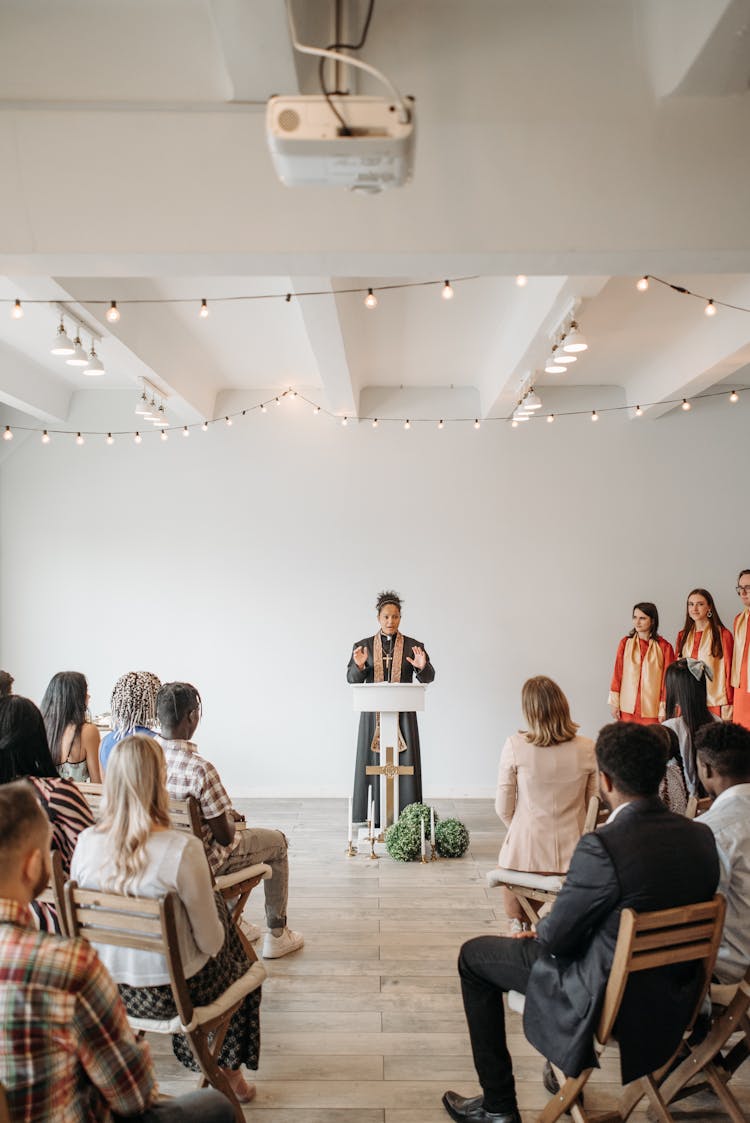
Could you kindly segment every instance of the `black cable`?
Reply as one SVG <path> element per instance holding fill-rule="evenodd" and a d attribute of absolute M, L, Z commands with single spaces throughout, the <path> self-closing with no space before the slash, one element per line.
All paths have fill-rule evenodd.
<path fill-rule="evenodd" d="M 341 93 L 341 91 L 329 91 L 325 81 L 325 64 L 328 60 L 322 55 L 319 60 L 318 74 L 321 90 L 329 107 L 341 125 L 342 135 L 347 136 L 351 135 L 351 130 L 333 102 L 331 93 Z M 328 45 L 325 50 L 345 50 L 358 51 L 362 49 L 366 42 L 374 10 L 375 0 L 370 0 L 364 23 L 358 42 L 353 44 L 337 42 Z"/>

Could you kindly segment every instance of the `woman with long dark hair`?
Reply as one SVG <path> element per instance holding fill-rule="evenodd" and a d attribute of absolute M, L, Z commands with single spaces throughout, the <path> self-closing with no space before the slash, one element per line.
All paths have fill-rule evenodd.
<path fill-rule="evenodd" d="M 697 775 L 695 737 L 699 727 L 721 719 L 710 712 L 707 703 L 707 677 L 711 672 L 702 661 L 680 658 L 669 667 L 666 674 L 666 705 L 667 719 L 663 724 L 677 733 L 687 789 L 690 795 L 705 795 Z"/>
<path fill-rule="evenodd" d="M 61 777 L 50 754 L 43 717 L 36 705 L 30 700 L 16 695 L 0 698 L 0 785 L 26 777 L 33 785 L 38 798 L 50 821 L 52 832 L 51 848 L 60 852 L 64 874 L 68 874 L 78 835 L 94 821 L 87 803 L 72 780 Z M 52 906 L 33 901 L 32 909 L 42 930 L 59 931 L 56 914 Z"/>
<path fill-rule="evenodd" d="M 659 615 L 656 605 L 651 602 L 639 602 L 632 608 L 633 629 L 619 642 L 608 700 L 613 719 L 642 724 L 657 724 L 665 715 L 665 673 L 675 657 L 672 645 L 659 634 Z"/>
<path fill-rule="evenodd" d="M 710 592 L 702 588 L 697 588 L 688 593 L 685 622 L 677 637 L 675 652 L 677 658 L 683 657 L 702 661 L 712 673 L 707 682 L 707 700 L 710 711 L 725 720 L 731 720 L 732 713 L 733 689 L 731 685 L 731 672 L 733 648 L 733 637 L 731 632 L 723 625 Z"/>
<path fill-rule="evenodd" d="M 52 677 L 43 696 L 41 707 L 48 739 L 50 753 L 60 775 L 78 782 L 89 781 L 101 784 L 101 774 L 99 764 L 99 731 L 87 718 L 88 687 L 85 676 L 78 672 L 59 672 Z"/>

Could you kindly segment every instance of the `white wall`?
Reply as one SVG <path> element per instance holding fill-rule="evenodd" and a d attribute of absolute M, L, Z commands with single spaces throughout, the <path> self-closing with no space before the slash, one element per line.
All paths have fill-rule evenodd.
<path fill-rule="evenodd" d="M 674 640 L 690 587 L 707 585 L 728 623 L 736 611 L 735 574 L 750 561 L 743 483 L 748 477 L 747 400 L 733 407 L 722 397 L 656 422 L 628 422 L 622 415 L 541 422 L 513 431 L 506 425 L 446 428 L 339 426 L 298 403 L 184 439 L 105 446 L 101 438 L 78 449 L 68 438 L 45 447 L 32 437 L 0 467 L 0 664 L 15 674 L 18 690 L 39 700 L 49 676 L 59 669 L 83 669 L 89 679 L 94 709 L 105 709 L 115 677 L 129 669 L 193 681 L 203 694 L 205 717 L 197 739 L 235 794 L 347 794 L 351 784 L 356 727 L 344 674 L 352 642 L 374 630 L 373 600 L 383 586 L 393 586 L 405 596 L 404 629 L 426 643 L 438 672 L 421 726 L 426 795 L 490 794 L 502 738 L 520 725 L 520 685 L 530 673 L 549 673 L 563 685 L 585 733 L 592 734 L 609 718 L 605 703 L 616 642 L 628 627 L 633 602 L 653 598 L 662 612 L 664 633 Z"/>

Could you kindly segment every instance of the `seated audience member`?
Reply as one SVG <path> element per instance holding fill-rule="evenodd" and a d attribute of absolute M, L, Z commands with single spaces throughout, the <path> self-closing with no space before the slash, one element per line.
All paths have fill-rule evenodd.
<path fill-rule="evenodd" d="M 99 753 L 102 775 L 106 772 L 108 759 L 114 747 L 123 739 L 134 734 L 141 734 L 154 737 L 157 735 L 156 702 L 161 683 L 157 676 L 149 672 L 127 672 L 118 679 L 112 691 L 110 707 L 112 731 L 103 738 Z"/>
<path fill-rule="evenodd" d="M 660 783 L 658 796 L 668 809 L 678 814 L 684 815 L 687 809 L 688 795 L 684 775 L 678 737 L 674 729 L 663 724 L 650 727 L 655 736 L 659 738 L 667 755 L 665 778 Z"/>
<path fill-rule="evenodd" d="M 543 874 L 564 874 L 582 831 L 589 799 L 599 791 L 594 742 L 578 735 L 578 725 L 572 721 L 567 699 L 558 685 L 546 676 L 537 676 L 526 681 L 522 689 L 522 707 L 527 729 L 508 738 L 501 752 L 495 809 L 508 830 L 498 858 L 499 866 L 515 870 Z M 507 887 L 503 890 L 505 911 L 510 921 L 511 934 L 530 927 L 516 896 Z"/>
<path fill-rule="evenodd" d="M 449 1115 L 460 1123 L 522 1123 L 517 1106 L 511 1059 L 506 1042 L 503 996 L 510 988 L 525 993 L 524 1032 L 530 1043 L 569 1077 L 596 1065 L 593 1040 L 614 952 L 622 908 L 651 911 L 712 899 L 719 879 L 719 860 L 709 828 L 668 811 L 656 796 L 666 765 L 662 744 L 646 726 L 616 722 L 601 729 L 596 745 L 602 795 L 612 811 L 606 825 L 581 837 L 572 858 L 565 883 L 549 915 L 539 922 L 535 938 L 483 936 L 463 944 L 458 962 L 474 1062 L 483 1093 L 468 1099 L 447 1091 L 442 1100 Z M 642 976 L 637 1007 L 624 1005 L 617 1023 L 623 1084 L 632 1081 L 666 1063 L 676 1049 L 695 1002 L 695 964 L 680 964 Z M 545 1071 L 545 1087 L 554 1075 Z"/>
<path fill-rule="evenodd" d="M 11 695 L 14 681 L 13 678 L 8 671 L 0 670 L 0 698 Z"/>
<path fill-rule="evenodd" d="M 93 823 L 93 816 L 86 801 L 73 781 L 59 775 L 50 754 L 42 715 L 33 702 L 20 696 L 13 695 L 0 700 L 0 784 L 6 784 L 17 779 L 28 778 L 33 785 L 38 799 L 52 827 L 52 848 L 59 851 L 64 873 L 68 875 L 75 845 L 80 832 Z M 47 931 L 60 930 L 54 905 L 34 901 L 32 909 L 40 928 Z"/>
<path fill-rule="evenodd" d="M 714 724 L 701 727 L 696 736 L 698 770 L 702 784 L 714 801 L 700 819 L 714 834 L 721 864 L 721 877 L 719 890 L 726 897 L 726 916 L 723 935 L 715 966 L 715 974 L 722 983 L 735 983 L 742 979 L 750 965 L 750 731 L 734 723 Z"/>
<path fill-rule="evenodd" d="M 232 1105 L 212 1088 L 161 1103 L 148 1047 L 135 1039 L 115 985 L 89 943 L 83 939 L 70 940 L 33 929 L 28 905 L 50 880 L 49 824 L 29 783 L 17 782 L 0 787 L 0 1079 L 5 1090 L 12 1120 L 52 1120 L 109 1123 L 114 1119 L 145 1123 L 230 1123 L 234 1118 Z"/>
<path fill-rule="evenodd" d="M 249 959 L 221 895 L 215 896 L 208 864 L 200 840 L 187 833 L 170 829 L 164 754 L 158 742 L 141 734 L 122 740 L 109 762 L 100 822 L 79 836 L 70 875 L 82 887 L 158 898 L 173 890 L 178 894 L 178 935 L 190 995 L 197 1006 L 211 1003 L 249 969 Z M 166 1019 L 176 1015 L 167 962 L 159 953 L 103 945 L 97 948 L 103 963 L 118 984 L 127 1010 L 133 1016 Z M 259 1048 L 259 1019 L 260 989 L 249 994 L 232 1018 L 218 1059 L 240 1102 L 248 1102 L 255 1096 L 255 1086 L 247 1083 L 241 1071 L 242 1063 L 257 1069 Z M 173 1036 L 174 1053 L 184 1066 L 199 1071 L 185 1035 Z"/>
<path fill-rule="evenodd" d="M 97 727 L 85 719 L 89 697 L 86 677 L 78 672 L 58 672 L 47 686 L 40 708 L 44 719 L 51 755 L 60 775 L 75 781 L 101 783 L 99 760 L 100 735 Z"/>
<path fill-rule="evenodd" d="M 704 796 L 697 773 L 694 739 L 699 728 L 707 723 L 721 721 L 708 709 L 706 684 L 711 672 L 702 661 L 682 658 L 674 662 L 666 671 L 666 719 L 663 724 L 674 730 L 678 738 L 686 785 L 690 795 Z"/>
<path fill-rule="evenodd" d="M 204 844 L 213 875 L 229 873 L 262 862 L 271 866 L 272 877 L 264 881 L 265 910 L 268 929 L 263 946 L 263 958 L 278 958 L 302 948 L 304 936 L 287 928 L 288 871 L 288 851 L 286 838 L 280 831 L 257 827 L 237 831 L 235 822 L 244 820 L 244 816 L 234 810 L 214 765 L 200 755 L 195 744 L 191 741 L 201 717 L 201 699 L 195 687 L 187 683 L 174 682 L 163 685 L 158 697 L 157 714 L 162 733 L 160 740 L 164 750 L 167 769 L 167 787 L 171 798 L 182 800 L 192 795 L 200 807 Z M 261 933 L 257 926 L 242 924 L 249 939 L 257 939 Z"/>

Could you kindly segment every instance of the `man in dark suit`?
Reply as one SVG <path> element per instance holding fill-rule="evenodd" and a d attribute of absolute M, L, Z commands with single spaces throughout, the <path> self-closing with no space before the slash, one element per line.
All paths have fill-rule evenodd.
<path fill-rule="evenodd" d="M 550 914 L 538 923 L 535 938 L 478 937 L 462 945 L 458 966 L 475 1067 L 484 1094 L 469 1099 L 447 1091 L 442 1100 L 449 1115 L 459 1123 L 520 1123 L 511 1060 L 506 1043 L 503 994 L 512 989 L 525 993 L 524 1032 L 529 1042 L 570 1077 L 596 1064 L 593 1041 L 616 944 L 621 909 L 649 911 L 711 900 L 719 880 L 719 863 L 713 836 L 707 827 L 669 812 L 656 795 L 666 767 L 663 744 L 647 726 L 616 722 L 601 729 L 596 746 L 602 794 L 612 812 L 606 824 L 578 841 L 563 888 Z M 676 1049 L 697 997 L 695 965 L 682 964 L 638 974 L 629 986 L 616 1029 L 620 1050 L 623 1082 L 629 1082 L 665 1063 Z"/>

